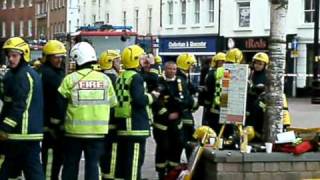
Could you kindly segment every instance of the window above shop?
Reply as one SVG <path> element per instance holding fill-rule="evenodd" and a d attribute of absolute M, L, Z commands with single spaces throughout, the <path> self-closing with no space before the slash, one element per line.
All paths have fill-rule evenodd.
<path fill-rule="evenodd" d="M 169 22 L 168 20 L 169 25 L 172 25 L 173 23 L 173 1 L 168 1 L 168 16 L 169 20 L 168 18 Z"/>
<path fill-rule="evenodd" d="M 184 0 L 182 1 L 181 2 L 181 24 L 184 25 L 186 24 L 186 1 Z"/>
<path fill-rule="evenodd" d="M 8 1 L 4 0 L 2 4 L 2 8 L 3 10 L 7 9 L 7 2 Z"/>
<path fill-rule="evenodd" d="M 209 22 L 210 23 L 214 23 L 214 0 L 209 0 L 209 8 L 208 12 L 209 16 L 208 15 L 209 19 L 208 18 Z"/>
<path fill-rule="evenodd" d="M 195 24 L 199 24 L 200 22 L 200 0 L 194 0 L 194 16 L 195 14 L 194 18 L 194 22 Z"/>
<path fill-rule="evenodd" d="M 314 15 L 315 9 L 314 4 L 314 0 L 304 0 L 304 23 L 313 23 L 314 21 Z"/>
<path fill-rule="evenodd" d="M 250 3 L 249 1 L 245 2 L 246 1 L 240 1 L 242 2 L 237 2 L 238 4 L 238 27 L 241 28 L 246 28 L 250 27 Z"/>

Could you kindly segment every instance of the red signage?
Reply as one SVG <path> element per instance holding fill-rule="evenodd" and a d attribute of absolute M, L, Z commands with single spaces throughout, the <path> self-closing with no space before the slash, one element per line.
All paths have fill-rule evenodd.
<path fill-rule="evenodd" d="M 267 41 L 261 38 L 258 39 L 250 38 L 246 40 L 245 41 L 245 48 L 248 49 L 265 49 L 269 48 L 267 46 Z"/>
<path fill-rule="evenodd" d="M 245 51 L 259 51 L 263 50 L 264 51 L 268 51 L 268 37 L 249 37 L 245 38 L 232 38 L 235 44 L 235 47 Z M 226 38 L 226 42 L 225 44 L 227 45 L 228 39 L 230 39 L 230 38 Z M 227 47 L 225 48 L 229 49 Z"/>

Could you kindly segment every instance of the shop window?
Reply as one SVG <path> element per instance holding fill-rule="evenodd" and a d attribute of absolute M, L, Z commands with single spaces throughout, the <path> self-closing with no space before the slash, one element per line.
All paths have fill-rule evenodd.
<path fill-rule="evenodd" d="M 238 17 L 239 15 L 238 22 L 239 20 L 238 25 L 240 27 L 250 27 L 250 2 L 238 2 Z"/>

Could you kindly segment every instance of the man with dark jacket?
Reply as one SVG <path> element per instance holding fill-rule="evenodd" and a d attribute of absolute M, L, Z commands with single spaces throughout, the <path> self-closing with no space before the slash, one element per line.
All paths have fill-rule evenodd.
<path fill-rule="evenodd" d="M 43 137 L 43 93 L 41 80 L 39 74 L 28 65 L 30 59 L 30 49 L 28 44 L 22 39 L 18 37 L 13 37 L 6 41 L 3 47 L 4 50 L 8 59 L 10 70 L 5 75 L 3 81 L 3 85 L 1 90 L 4 94 L 3 101 L 4 102 L 0 116 L 0 140 L 4 141 L 4 145 L 3 145 L 5 158 L 0 171 L 0 179 L 2 180 L 8 179 L 11 174 L 18 172 L 22 170 L 27 180 L 45 180 L 40 161 L 40 142 Z"/>
<path fill-rule="evenodd" d="M 186 98 L 187 94 L 186 95 L 187 90 L 186 83 L 176 76 L 177 68 L 175 63 L 170 61 L 165 64 L 165 68 L 164 75 L 159 78 L 159 87 L 160 95 L 158 100 L 154 103 L 153 107 L 154 119 L 153 128 L 153 132 L 154 138 L 156 142 L 156 170 L 157 170 L 159 179 L 162 180 L 168 172 L 180 164 L 180 157 L 182 152 L 183 146 L 183 133 L 182 129 L 183 125 L 181 119 L 183 110 L 187 104 Z"/>
<path fill-rule="evenodd" d="M 40 69 L 42 80 L 44 96 L 44 137 L 42 145 L 42 156 L 43 166 L 46 177 L 52 180 L 58 180 L 63 161 L 63 146 L 62 142 L 64 133 L 63 132 L 63 125 L 65 117 L 67 101 L 62 97 L 58 91 L 58 89 L 65 75 L 63 67 L 63 60 L 66 55 L 66 50 L 64 44 L 56 40 L 51 40 L 43 47 L 43 64 Z"/>
<path fill-rule="evenodd" d="M 116 83 L 115 89 L 117 98 L 120 104 L 115 109 L 115 117 L 117 120 L 117 124 L 118 146 L 117 157 L 119 157 L 116 162 L 116 179 L 135 180 L 141 179 L 141 167 L 144 161 L 146 140 L 150 135 L 150 126 L 148 114 L 146 108 L 153 103 L 155 97 L 145 91 L 144 80 L 137 69 L 140 67 L 140 59 L 144 52 L 142 48 L 136 45 L 132 45 L 124 49 L 122 53 L 121 60 L 125 71 L 120 76 Z"/>

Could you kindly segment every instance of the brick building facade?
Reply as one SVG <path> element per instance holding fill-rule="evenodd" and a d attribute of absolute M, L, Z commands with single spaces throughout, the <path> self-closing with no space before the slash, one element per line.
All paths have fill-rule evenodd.
<path fill-rule="evenodd" d="M 32 39 L 36 36 L 35 25 L 34 26 L 35 20 L 35 16 L 34 18 L 35 11 L 34 4 L 34 0 L 1 0 L 0 3 L 0 37 L 4 39 L 15 36 L 19 36 L 23 37 L 27 39 Z"/>

